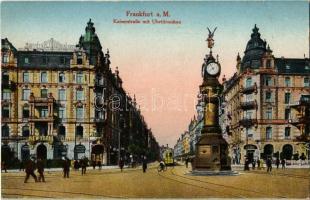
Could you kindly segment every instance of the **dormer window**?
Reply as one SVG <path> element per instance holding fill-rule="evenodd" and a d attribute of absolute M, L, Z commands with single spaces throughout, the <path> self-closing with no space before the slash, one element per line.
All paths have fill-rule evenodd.
<path fill-rule="evenodd" d="M 289 70 L 290 70 L 290 66 L 288 65 L 286 65 L 286 69 Z"/>
<path fill-rule="evenodd" d="M 24 58 L 24 63 L 27 64 L 29 64 L 29 58 L 27 57 Z"/>
<path fill-rule="evenodd" d="M 305 66 L 305 70 L 309 70 L 310 68 L 309 66 Z"/>
<path fill-rule="evenodd" d="M 9 58 L 8 55 L 3 55 L 2 59 L 2 63 L 8 63 L 9 62 Z"/>
<path fill-rule="evenodd" d="M 266 68 L 271 68 L 271 60 L 267 60 L 266 64 Z"/>

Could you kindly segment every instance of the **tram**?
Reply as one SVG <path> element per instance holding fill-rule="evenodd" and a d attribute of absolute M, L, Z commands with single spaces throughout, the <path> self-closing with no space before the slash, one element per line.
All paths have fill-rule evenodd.
<path fill-rule="evenodd" d="M 165 164 L 165 165 L 169 166 L 170 165 L 174 165 L 173 150 L 171 149 L 165 149 L 162 154 L 162 158 Z"/>

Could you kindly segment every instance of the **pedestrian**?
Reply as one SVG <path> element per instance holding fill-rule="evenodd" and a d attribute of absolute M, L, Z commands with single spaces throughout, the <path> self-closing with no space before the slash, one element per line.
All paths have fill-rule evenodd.
<path fill-rule="evenodd" d="M 256 160 L 254 158 L 252 164 L 252 169 L 255 170 L 256 162 Z"/>
<path fill-rule="evenodd" d="M 276 162 L 277 170 L 279 168 L 280 162 L 279 158 L 277 156 Z"/>
<path fill-rule="evenodd" d="M 283 157 L 281 160 L 282 169 L 285 169 L 285 159 Z"/>
<path fill-rule="evenodd" d="M 143 163 L 142 169 L 143 167 L 143 173 L 145 173 L 147 168 L 147 159 L 145 155 L 143 158 L 142 165 Z"/>
<path fill-rule="evenodd" d="M 38 158 L 37 163 L 37 170 L 39 174 L 38 180 L 40 183 L 42 179 L 42 182 L 45 182 L 44 171 L 44 164 L 42 159 L 40 158 Z"/>
<path fill-rule="evenodd" d="M 257 166 L 260 171 L 260 165 L 261 163 L 259 158 L 257 161 Z"/>
<path fill-rule="evenodd" d="M 270 172 L 271 174 L 272 168 L 272 161 L 270 157 L 268 157 L 266 162 L 267 166 L 267 172 Z"/>
<path fill-rule="evenodd" d="M 103 169 L 102 168 L 102 165 L 100 159 L 97 164 L 98 164 L 99 170 Z"/>
<path fill-rule="evenodd" d="M 4 170 L 6 174 L 7 172 L 7 165 L 5 161 L 4 160 L 1 164 L 1 171 Z"/>
<path fill-rule="evenodd" d="M 187 157 L 185 161 L 186 167 L 187 169 L 188 167 L 189 158 Z"/>
<path fill-rule="evenodd" d="M 124 162 L 122 158 L 120 158 L 119 162 L 119 166 L 121 170 L 121 173 L 123 171 L 124 163 Z"/>
<path fill-rule="evenodd" d="M 87 162 L 85 158 L 80 160 L 80 165 L 82 169 L 82 175 L 86 174 L 86 169 L 87 165 L 86 161 Z"/>
<path fill-rule="evenodd" d="M 249 171 L 249 159 L 246 157 L 245 159 L 244 170 L 245 171 Z"/>
<path fill-rule="evenodd" d="M 68 158 L 64 158 L 63 163 L 63 168 L 64 178 L 69 178 L 70 166 L 70 160 Z"/>
<path fill-rule="evenodd" d="M 79 170 L 79 164 L 77 160 L 74 160 L 74 167 L 75 171 Z"/>
<path fill-rule="evenodd" d="M 34 172 L 35 170 L 35 164 L 33 160 L 32 159 L 28 159 L 30 160 L 26 161 L 25 169 L 26 175 L 24 182 L 24 183 L 28 183 L 27 182 L 30 176 L 32 176 L 34 179 L 36 183 L 37 181 L 37 177 Z"/>

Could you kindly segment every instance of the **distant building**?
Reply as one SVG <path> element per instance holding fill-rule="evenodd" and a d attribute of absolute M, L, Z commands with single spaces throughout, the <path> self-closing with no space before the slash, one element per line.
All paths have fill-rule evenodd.
<path fill-rule="evenodd" d="M 243 58 L 237 55 L 237 72 L 228 80 L 224 79 L 223 82 L 224 87 L 222 99 L 224 100 L 221 118 L 223 134 L 230 144 L 232 160 L 237 163 L 243 162 L 245 155 L 252 159 L 264 158 L 268 156 L 279 156 L 287 159 L 291 159 L 293 154 L 298 153 L 310 154 L 302 146 L 307 141 L 298 139 L 303 135 L 309 138 L 309 128 L 300 129 L 290 124 L 291 120 L 295 119 L 298 113 L 295 109 L 291 109 L 291 106 L 310 94 L 310 64 L 308 58 L 275 58 L 267 42 L 261 39 L 259 30 L 255 25 L 250 39 L 247 44 Z"/>

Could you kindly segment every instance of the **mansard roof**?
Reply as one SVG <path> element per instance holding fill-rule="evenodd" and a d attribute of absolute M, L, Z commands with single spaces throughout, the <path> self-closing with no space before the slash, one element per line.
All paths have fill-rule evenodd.
<path fill-rule="evenodd" d="M 12 50 L 15 54 L 17 51 L 15 47 L 14 47 L 10 41 L 6 38 L 2 39 L 1 40 L 1 49 L 3 52 L 5 51 Z"/>
<path fill-rule="evenodd" d="M 309 59 L 305 58 L 275 58 L 275 65 L 279 74 L 286 74 L 290 75 L 295 74 L 300 74 L 309 75 L 310 77 L 310 64 Z"/>

